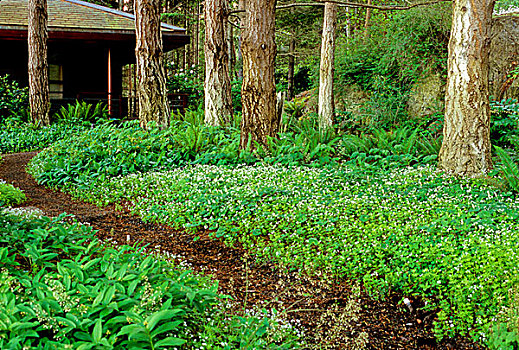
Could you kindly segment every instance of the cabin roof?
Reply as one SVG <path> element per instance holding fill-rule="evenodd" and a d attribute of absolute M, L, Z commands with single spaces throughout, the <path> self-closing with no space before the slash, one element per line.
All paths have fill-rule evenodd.
<path fill-rule="evenodd" d="M 131 14 L 102 6 L 78 0 L 48 0 L 48 24 L 49 32 L 58 31 L 90 32 L 125 33 L 134 32 L 135 28 L 135 16 Z M 28 0 L 0 0 L 0 29 L 20 29 L 27 30 L 28 16 Z M 162 23 L 161 27 L 164 34 L 185 34 L 185 29 L 171 25 Z"/>

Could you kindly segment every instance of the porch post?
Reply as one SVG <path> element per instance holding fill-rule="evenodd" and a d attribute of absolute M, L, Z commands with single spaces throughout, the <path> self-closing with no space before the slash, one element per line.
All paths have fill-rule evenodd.
<path fill-rule="evenodd" d="M 112 49 L 108 48 L 108 107 L 109 115 L 113 117 L 112 100 L 112 73 L 111 54 L 111 50 Z"/>

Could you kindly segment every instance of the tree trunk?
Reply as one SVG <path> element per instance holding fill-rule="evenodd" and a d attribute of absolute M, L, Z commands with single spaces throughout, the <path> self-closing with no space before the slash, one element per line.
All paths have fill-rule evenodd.
<path fill-rule="evenodd" d="M 166 78 L 163 62 L 162 40 L 160 28 L 160 16 L 161 0 L 138 0 L 135 2 L 136 30 L 136 54 L 138 82 L 137 94 L 139 103 L 139 118 L 141 127 L 146 128 L 150 122 L 154 122 L 161 128 L 167 128 L 169 125 L 169 109 L 167 97 Z"/>
<path fill-rule="evenodd" d="M 241 126 L 241 133 L 240 148 L 245 149 L 249 143 L 252 148 L 256 148 L 256 143 L 267 146 L 268 137 L 275 137 L 279 124 L 276 111 L 276 93 L 274 77 L 274 67 L 276 55 L 275 32 L 275 10 L 276 0 L 251 0 L 247 2 L 246 15 L 246 26 L 242 34 L 243 76 L 242 94 L 243 114 Z"/>
<path fill-rule="evenodd" d="M 229 74 L 231 81 L 235 76 L 236 56 L 234 38 L 234 30 L 233 25 L 230 20 L 227 20 L 227 42 L 229 61 Z"/>
<path fill-rule="evenodd" d="M 296 42 L 295 35 L 295 30 L 293 27 L 290 34 L 289 50 L 288 63 L 287 92 L 287 99 L 290 100 L 294 97 L 294 82 L 295 60 L 295 46 Z"/>
<path fill-rule="evenodd" d="M 239 69 L 238 69 L 236 74 L 238 80 L 243 81 L 243 66 L 242 43 L 242 34 L 244 30 L 246 27 L 246 13 L 241 12 L 243 13 L 240 13 L 240 26 L 241 32 L 239 35 L 238 42 L 237 63 L 240 63 Z M 246 10 L 246 1 L 244 0 L 239 0 L 238 9 L 244 11 Z"/>
<path fill-rule="evenodd" d="M 371 13 L 372 9 L 367 7 L 366 12 L 364 28 L 364 39 L 367 40 L 370 36 L 371 17 Z M 372 0 L 368 0 L 366 4 L 370 5 L 372 4 Z"/>
<path fill-rule="evenodd" d="M 319 127 L 322 132 L 332 127 L 333 123 L 334 106 L 333 97 L 333 83 L 334 67 L 335 45 L 335 34 L 337 23 L 337 4 L 335 3 L 326 2 L 325 6 L 322 39 L 321 50 L 320 73 L 319 96 L 319 104 L 318 108 L 319 122 Z"/>
<path fill-rule="evenodd" d="M 471 177 L 486 174 L 492 167 L 490 137 L 490 118 L 488 69 L 489 59 L 491 22 L 494 4 L 494 0 L 456 0 L 453 6 L 453 19 L 449 47 L 448 74 L 446 90 L 445 117 L 443 132 L 444 138 L 439 157 L 439 167 L 449 173 Z"/>
<path fill-rule="evenodd" d="M 29 60 L 28 64 L 29 84 L 29 99 L 32 122 L 38 125 L 45 126 L 50 125 L 50 119 L 49 112 L 50 108 L 49 91 L 48 66 L 47 55 L 47 40 L 48 36 L 47 25 L 47 0 L 30 0 L 28 6 L 28 46 Z"/>
<path fill-rule="evenodd" d="M 233 111 L 231 93 L 231 87 L 229 73 L 229 60 L 227 43 L 226 38 L 226 12 L 229 5 L 227 0 L 205 0 L 205 7 L 205 96 L 205 123 L 209 125 L 217 126 L 222 124 L 231 120 Z"/>

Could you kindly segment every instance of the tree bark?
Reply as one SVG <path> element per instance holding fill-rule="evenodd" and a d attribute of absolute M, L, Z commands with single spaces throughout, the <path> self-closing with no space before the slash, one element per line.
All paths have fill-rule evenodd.
<path fill-rule="evenodd" d="M 226 33 L 226 12 L 229 5 L 227 0 L 205 0 L 205 7 L 205 87 L 205 123 L 209 125 L 217 126 L 222 124 L 231 120 L 233 112 L 231 92 L 231 86 L 229 74 L 229 60 Z"/>
<path fill-rule="evenodd" d="M 135 4 L 136 28 L 136 54 L 138 82 L 137 94 L 139 103 L 139 118 L 141 127 L 146 128 L 150 122 L 154 122 L 161 128 L 167 128 L 169 125 L 169 107 L 167 98 L 166 79 L 165 71 L 163 61 L 162 38 L 160 28 L 160 18 L 161 0 L 136 0 Z"/>
<path fill-rule="evenodd" d="M 252 148 L 256 148 L 256 144 L 267 146 L 268 137 L 274 137 L 279 127 L 279 122 L 276 111 L 276 100 L 274 74 L 274 67 L 276 55 L 275 32 L 275 10 L 276 0 L 251 0 L 247 2 L 246 15 L 246 26 L 242 34 L 243 76 L 242 94 L 243 114 L 241 126 L 241 134 L 240 147 L 244 149 L 250 144 Z"/>
<path fill-rule="evenodd" d="M 334 107 L 333 94 L 334 61 L 335 51 L 335 35 L 337 23 L 337 4 L 328 2 L 326 2 L 325 5 L 322 38 L 321 50 L 320 73 L 319 96 L 319 104 L 318 108 L 319 122 L 319 127 L 321 131 L 324 131 L 331 128 L 333 124 Z"/>
<path fill-rule="evenodd" d="M 445 118 L 443 131 L 444 137 L 439 156 L 439 165 L 441 169 L 453 174 L 472 177 L 485 174 L 492 168 L 490 136 L 490 115 L 488 74 L 491 22 L 494 4 L 494 0 L 456 0 L 453 5 L 453 20 L 449 45 L 448 74 L 446 91 Z"/>
<path fill-rule="evenodd" d="M 243 66 L 242 43 L 242 35 L 243 31 L 246 27 L 246 13 L 240 12 L 240 28 L 241 32 L 239 35 L 238 42 L 237 63 L 241 64 L 238 69 L 236 73 L 237 77 L 238 80 L 243 81 Z M 246 10 L 246 1 L 244 0 L 239 0 L 238 7 L 239 10 L 244 11 Z"/>
<path fill-rule="evenodd" d="M 50 108 L 49 89 L 48 67 L 47 54 L 47 41 L 48 37 L 47 22 L 47 0 L 29 0 L 28 9 L 28 46 L 29 60 L 28 64 L 29 86 L 29 99 L 32 122 L 37 125 L 44 126 L 50 125 L 50 119 L 49 112 Z"/>
<path fill-rule="evenodd" d="M 367 40 L 370 36 L 371 17 L 371 13 L 372 9 L 368 7 L 366 10 L 365 22 L 364 27 L 364 39 Z M 370 5 L 372 4 L 372 0 L 368 0 L 366 4 Z"/>
<path fill-rule="evenodd" d="M 296 42 L 295 35 L 295 30 L 293 27 L 290 34 L 289 51 L 288 62 L 287 93 L 287 99 L 290 100 L 294 97 L 294 82 L 295 60 L 295 46 Z"/>
<path fill-rule="evenodd" d="M 235 67 L 236 65 L 236 56 L 234 38 L 234 30 L 233 25 L 231 21 L 227 20 L 227 42 L 229 61 L 229 74 L 231 81 L 236 75 Z"/>

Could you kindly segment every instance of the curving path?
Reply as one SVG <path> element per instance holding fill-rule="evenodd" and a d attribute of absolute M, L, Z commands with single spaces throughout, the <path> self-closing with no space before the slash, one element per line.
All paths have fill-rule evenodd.
<path fill-rule="evenodd" d="M 33 206 L 43 210 L 46 215 L 55 216 L 63 212 L 72 214 L 81 222 L 88 223 L 98 230 L 97 234 L 101 239 L 132 244 L 141 241 L 174 257 L 177 263 L 187 263 L 194 271 L 212 275 L 219 284 L 219 291 L 232 297 L 234 301 L 233 306 L 236 312 L 242 312 L 245 307 L 250 309 L 255 305 L 283 311 L 293 320 L 301 324 L 310 344 L 314 344 L 314 349 L 355 349 L 354 342 L 362 343 L 362 332 L 365 332 L 366 348 L 373 349 L 480 349 L 468 339 L 462 338 L 437 343 L 431 330 L 434 314 L 425 315 L 420 312 L 418 301 L 414 301 L 416 311 L 411 314 L 401 302 L 402 295 L 393 294 L 384 301 L 375 301 L 363 293 L 353 296 L 349 281 L 323 281 L 283 269 L 272 263 L 260 263 L 239 247 L 230 248 L 220 240 L 209 238 L 207 233 L 199 235 L 200 239 L 194 241 L 192 235 L 162 225 L 146 223 L 125 211 L 118 211 L 112 206 L 101 208 L 73 199 L 70 195 L 40 186 L 25 171 L 26 165 L 36 152 L 2 155 L 4 159 L 0 166 L 0 178 L 22 189 L 30 200 L 22 206 Z"/>

